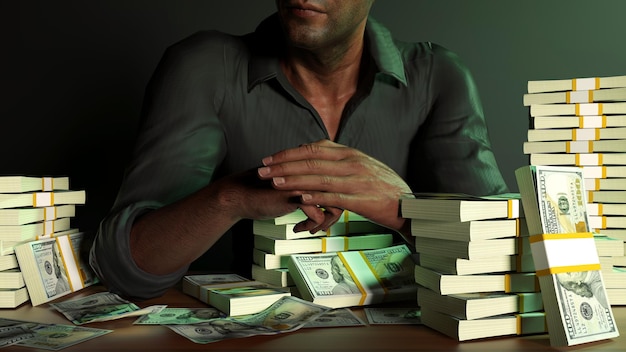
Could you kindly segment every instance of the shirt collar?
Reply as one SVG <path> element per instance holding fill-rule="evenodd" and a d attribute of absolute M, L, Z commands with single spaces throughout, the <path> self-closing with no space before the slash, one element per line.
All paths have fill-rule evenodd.
<path fill-rule="evenodd" d="M 248 91 L 252 90 L 256 85 L 276 77 L 280 69 L 278 58 L 285 46 L 277 15 L 275 14 L 261 22 L 254 32 L 246 36 L 250 44 L 251 52 L 248 70 Z M 371 56 L 375 63 L 379 72 L 393 78 L 404 85 L 407 84 L 402 57 L 388 29 L 371 17 L 367 21 L 365 34 Z"/>

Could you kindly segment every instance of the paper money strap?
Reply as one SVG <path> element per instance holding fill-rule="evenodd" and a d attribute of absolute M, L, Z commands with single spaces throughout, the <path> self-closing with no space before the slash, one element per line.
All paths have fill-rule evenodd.
<path fill-rule="evenodd" d="M 532 334 L 543 333 L 548 331 L 546 317 L 544 312 L 529 312 L 527 313 L 516 314 L 517 335 L 523 335 Z"/>
<path fill-rule="evenodd" d="M 551 234 L 543 234 L 531 236 L 530 241 L 537 275 L 542 276 L 560 273 L 597 270 L 600 270 L 599 258 L 595 246 L 594 238 L 592 233 L 587 232 L 583 233 Z"/>
<path fill-rule="evenodd" d="M 56 243 L 59 248 L 59 252 L 68 276 L 70 286 L 72 293 L 85 287 L 85 274 L 81 272 L 79 261 L 75 254 L 75 253 L 79 253 L 78 249 L 74 249 L 69 235 L 56 237 Z"/>
<path fill-rule="evenodd" d="M 361 293 L 361 297 L 359 303 L 360 306 L 367 304 L 373 303 L 373 298 L 376 297 L 383 301 L 388 292 L 388 291 L 383 282 L 378 276 L 375 270 L 362 252 L 358 251 L 359 252 L 338 252 L 337 254 L 345 267 L 347 269 Z"/>

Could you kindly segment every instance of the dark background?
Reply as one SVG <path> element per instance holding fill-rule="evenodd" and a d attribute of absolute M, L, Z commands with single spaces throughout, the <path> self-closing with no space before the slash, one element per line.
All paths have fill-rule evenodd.
<path fill-rule="evenodd" d="M 199 30 L 214 29 L 240 34 L 253 30 L 256 24 L 274 10 L 274 0 L 194 0 L 0 1 L 0 175 L 69 176 L 72 189 L 86 189 L 87 204 L 78 208 L 74 225 L 82 230 L 93 230 L 112 204 L 135 136 L 144 88 L 161 55 L 167 46 Z M 459 53 L 473 73 L 481 94 L 497 159 L 511 190 L 517 191 L 513 170 L 529 162 L 521 150 L 528 126 L 528 109 L 521 104 L 528 80 L 626 75 L 626 19 L 626 0 L 535 0 L 513 1 L 491 0 L 377 0 L 372 15 L 388 26 L 399 40 L 437 42 Z"/>

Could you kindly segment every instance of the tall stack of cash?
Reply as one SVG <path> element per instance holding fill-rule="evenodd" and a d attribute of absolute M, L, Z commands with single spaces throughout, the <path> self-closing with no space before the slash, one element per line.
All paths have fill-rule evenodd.
<path fill-rule="evenodd" d="M 410 249 L 404 244 L 377 249 L 341 251 L 337 252 L 298 254 L 292 254 L 288 262 L 288 269 L 295 283 L 301 298 L 311 302 L 334 308 L 371 305 L 376 303 L 400 301 L 410 301 L 415 303 L 417 286 L 414 280 L 414 263 Z"/>
<path fill-rule="evenodd" d="M 591 232 L 595 234 L 606 286 L 613 305 L 626 305 L 626 257 L 624 251 L 626 244 L 626 76 L 597 77 L 528 81 L 528 91 L 523 97 L 523 104 L 530 109 L 530 127 L 528 131 L 528 140 L 524 144 L 524 153 L 529 155 L 531 165 L 566 166 L 582 166 L 586 193 L 588 219 Z"/>
<path fill-rule="evenodd" d="M 292 213 L 270 220 L 257 220 L 253 222 L 254 247 L 253 252 L 252 279 L 280 287 L 288 287 L 297 295 L 297 288 L 293 279 L 289 274 L 287 264 L 292 254 L 310 253 L 330 253 L 339 251 L 373 249 L 388 247 L 393 243 L 393 236 L 388 229 L 369 221 L 363 217 L 349 211 L 345 211 L 338 222 L 325 231 L 320 231 L 313 233 L 307 231 L 295 232 L 294 228 L 298 222 L 304 221 L 307 217 L 300 209 Z"/>
<path fill-rule="evenodd" d="M 415 280 L 419 287 L 417 297 L 423 324 L 461 341 L 497 336 L 545 332 L 545 314 L 532 259 L 527 227 L 524 220 L 519 194 L 506 194 L 483 197 L 476 197 L 463 194 L 416 194 L 401 200 L 402 217 L 411 220 L 411 229 L 419 259 L 415 267 Z M 522 324 L 514 324 L 517 319 Z"/>
<path fill-rule="evenodd" d="M 69 177 L 0 176 L 0 308 L 14 308 L 29 300 L 32 295 L 31 289 L 28 287 L 26 273 L 16 254 L 16 246 L 34 241 L 78 232 L 77 228 L 72 228 L 71 220 L 75 215 L 75 206 L 85 204 L 85 192 L 70 190 Z"/>
<path fill-rule="evenodd" d="M 568 346 L 612 338 L 619 335 L 607 294 L 593 235 L 590 230 L 586 206 L 586 198 L 584 172 L 581 168 L 573 166 L 525 166 L 517 169 L 515 173 L 525 211 L 526 219 L 530 235 L 532 256 L 539 281 L 546 312 L 550 342 L 554 346 Z"/>

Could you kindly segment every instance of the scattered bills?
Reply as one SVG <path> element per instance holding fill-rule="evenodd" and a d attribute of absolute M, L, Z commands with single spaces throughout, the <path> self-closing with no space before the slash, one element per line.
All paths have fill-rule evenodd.
<path fill-rule="evenodd" d="M 421 312 L 419 308 L 393 308 L 365 308 L 365 313 L 369 323 L 374 325 L 381 324 L 421 324 Z"/>
<path fill-rule="evenodd" d="M 353 312 L 348 308 L 338 308 L 327 312 L 321 315 L 317 318 L 304 325 L 303 328 L 313 328 L 317 327 L 321 328 L 336 327 L 365 326 L 366 326 L 365 322 L 360 318 Z"/>
<path fill-rule="evenodd" d="M 217 318 L 201 323 L 189 325 L 165 325 L 170 329 L 196 343 L 203 344 L 215 342 L 227 339 L 247 337 L 257 335 L 270 335 L 291 332 L 297 330 L 329 310 L 330 308 L 311 303 L 292 296 L 287 296 L 282 298 L 263 311 L 249 315 L 233 317 Z"/>
<path fill-rule="evenodd" d="M 113 330 L 91 328 L 78 326 L 51 324 L 46 324 L 39 326 L 33 330 L 34 336 L 26 340 L 19 342 L 18 345 L 22 346 L 56 351 L 112 332 Z"/>
<path fill-rule="evenodd" d="M 212 319 L 224 317 L 225 315 L 215 308 L 210 307 L 204 308 L 166 308 L 153 313 L 149 313 L 138 318 L 134 323 L 140 325 L 173 325 L 184 324 L 188 325 L 206 322 Z"/>
<path fill-rule="evenodd" d="M 48 350 L 59 350 L 103 335 L 112 332 L 112 330 L 100 329 L 67 325 L 53 324 L 47 324 L 0 318 L 0 348 L 12 345 L 16 345 Z"/>
<path fill-rule="evenodd" d="M 24 340 L 31 338 L 35 335 L 33 329 L 39 324 L 9 319 L 0 318 L 0 348 L 16 344 Z"/>
<path fill-rule="evenodd" d="M 124 299 L 113 293 L 107 292 L 101 292 L 88 296 L 56 303 L 50 303 L 51 306 L 60 312 L 68 319 L 77 325 L 88 323 L 118 319 L 133 316 L 145 315 L 145 314 L 158 312 L 166 307 L 165 305 L 160 305 L 148 307 L 142 309 L 133 303 Z"/>

